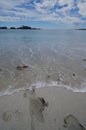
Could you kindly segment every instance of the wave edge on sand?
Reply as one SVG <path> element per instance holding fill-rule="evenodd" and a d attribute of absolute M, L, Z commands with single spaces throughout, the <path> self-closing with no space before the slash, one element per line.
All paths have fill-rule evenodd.
<path fill-rule="evenodd" d="M 84 82 L 81 87 L 81 88 L 72 87 L 70 83 L 69 87 L 68 85 L 64 85 L 64 84 L 53 81 L 49 83 L 43 82 L 38 82 L 34 84 L 32 84 L 32 85 L 27 87 L 25 86 L 26 87 L 21 87 L 14 89 L 10 86 L 6 89 L 0 91 L 0 96 L 6 95 L 10 95 L 16 92 L 23 91 L 27 89 L 30 90 L 32 90 L 33 87 L 37 88 L 48 87 L 60 87 L 64 88 L 73 92 L 80 93 L 85 93 L 86 91 L 86 87 L 84 86 Z"/>

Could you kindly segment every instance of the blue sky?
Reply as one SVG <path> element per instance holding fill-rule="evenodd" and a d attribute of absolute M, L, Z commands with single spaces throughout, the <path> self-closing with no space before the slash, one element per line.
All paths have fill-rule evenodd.
<path fill-rule="evenodd" d="M 60 29 L 66 28 L 64 29 L 73 28 L 86 28 L 86 0 L 0 0 L 0 26 L 9 26 L 7 27 L 13 26 L 17 26 L 26 25 L 34 27 L 47 28 L 58 29 L 62 28 Z"/>

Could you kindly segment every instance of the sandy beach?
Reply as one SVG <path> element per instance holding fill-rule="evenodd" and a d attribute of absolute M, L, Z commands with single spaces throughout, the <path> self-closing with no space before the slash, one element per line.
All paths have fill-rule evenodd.
<path fill-rule="evenodd" d="M 83 126 L 86 127 L 86 93 L 75 93 L 66 89 L 62 88 L 51 87 L 47 87 L 45 88 L 39 88 L 35 90 L 35 94 L 34 92 L 29 90 L 16 92 L 10 95 L 5 95 L 0 97 L 0 130 L 65 130 L 69 128 L 64 127 L 64 118 L 70 114 L 76 117 Z M 45 102 L 41 102 L 41 99 L 43 98 Z M 46 105 L 41 104 L 43 103 L 46 103 Z"/>

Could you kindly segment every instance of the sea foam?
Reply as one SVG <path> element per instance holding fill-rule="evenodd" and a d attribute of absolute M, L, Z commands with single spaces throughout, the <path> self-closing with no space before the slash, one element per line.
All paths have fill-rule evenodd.
<path fill-rule="evenodd" d="M 27 86 L 17 88 L 15 89 L 10 86 L 8 88 L 1 91 L 0 92 L 0 96 L 6 95 L 10 95 L 16 92 L 23 91 L 27 89 L 30 90 L 32 90 L 33 87 L 37 88 L 50 87 L 54 87 L 67 88 L 65 89 L 69 90 L 73 92 L 80 93 L 85 93 L 86 91 L 86 87 L 84 83 L 81 85 L 81 88 L 77 88 L 70 85 L 72 84 L 68 85 L 64 85 L 64 84 L 53 81 L 49 82 L 51 83 L 41 82 L 39 82 L 35 83 L 30 86 L 26 87 Z"/>

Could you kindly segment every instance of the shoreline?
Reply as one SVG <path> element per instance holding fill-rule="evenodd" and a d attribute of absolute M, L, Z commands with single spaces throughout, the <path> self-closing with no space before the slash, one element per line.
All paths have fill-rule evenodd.
<path fill-rule="evenodd" d="M 46 88 L 46 87 L 53 88 L 51 87 L 58 88 L 62 88 L 75 93 L 86 93 L 86 89 L 82 84 L 82 87 L 81 88 L 73 87 L 66 85 L 63 84 L 55 81 L 52 81 L 48 83 L 46 82 L 38 82 L 34 84 L 31 84 L 31 85 L 27 87 L 28 86 L 24 87 L 13 88 L 10 86 L 6 89 L 1 90 L 0 93 L 0 98 L 2 96 L 9 95 L 13 94 L 13 93 L 21 91 L 25 91 L 26 89 L 31 90 L 32 90 L 33 87 L 35 87 L 35 89 Z"/>

